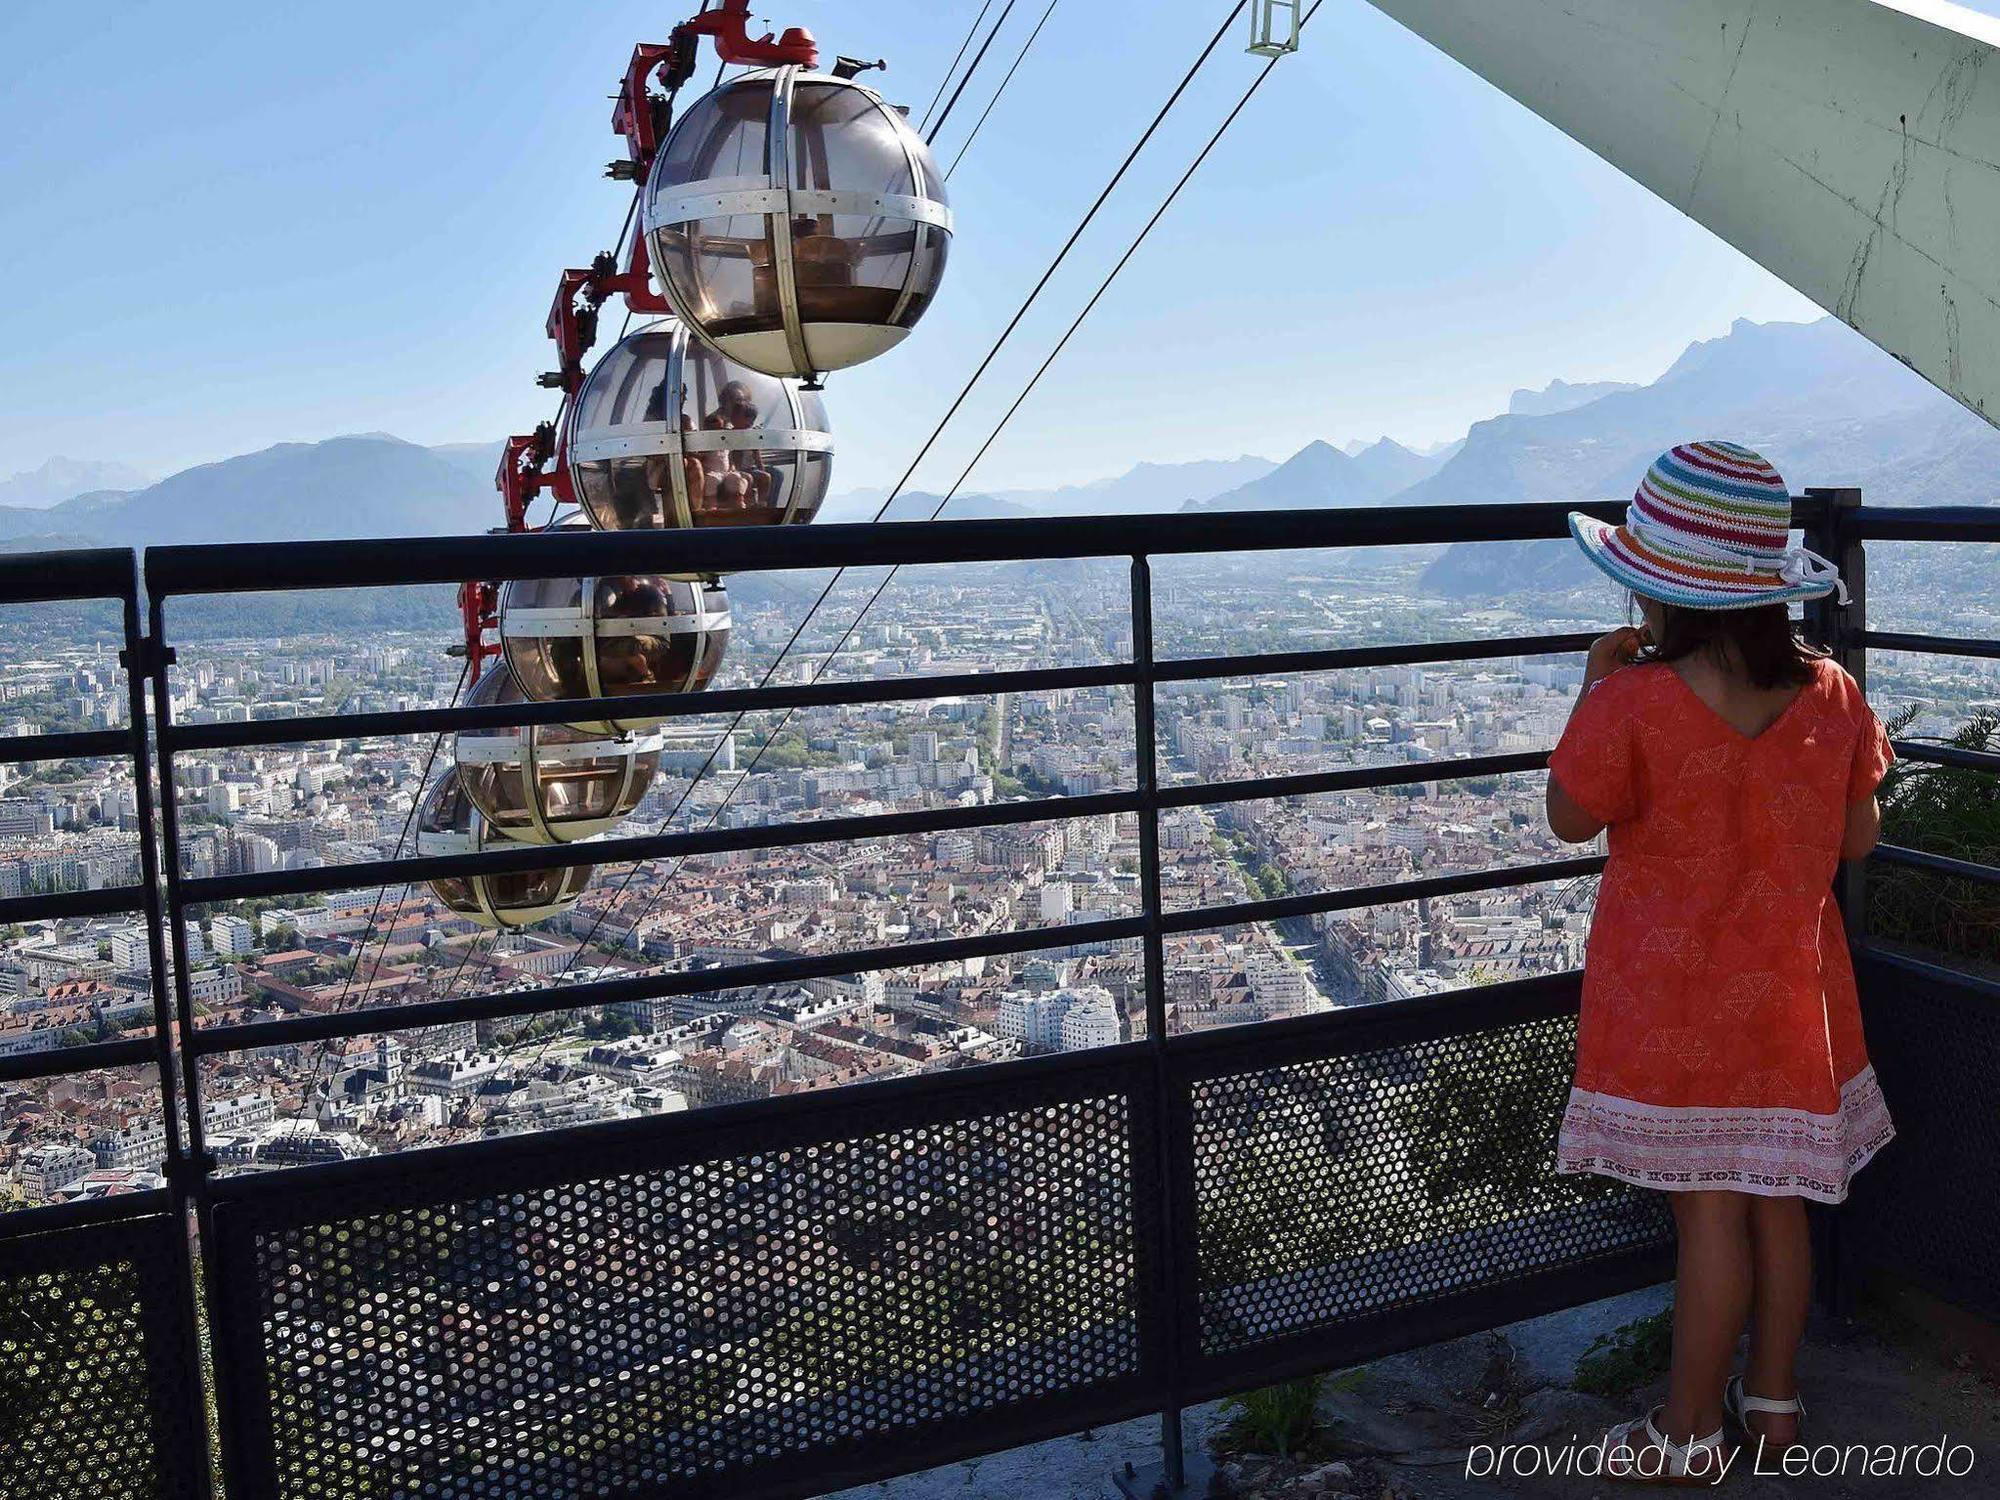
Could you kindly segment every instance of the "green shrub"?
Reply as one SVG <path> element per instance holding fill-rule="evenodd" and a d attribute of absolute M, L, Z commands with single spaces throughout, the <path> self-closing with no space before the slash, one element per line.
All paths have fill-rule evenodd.
<path fill-rule="evenodd" d="M 1223 1411 L 1230 1419 L 1225 1434 L 1225 1444 L 1235 1451 L 1290 1458 L 1309 1448 L 1318 1436 L 1317 1404 L 1325 1376 L 1313 1375 L 1232 1397 L 1223 1404 Z"/>
<path fill-rule="evenodd" d="M 1883 842 L 1986 864 L 2000 864 L 2000 777 L 1976 770 L 1905 761 L 1892 765 L 1879 788 Z M 1868 872 L 1867 925 L 1872 936 L 1960 957 L 2000 963 L 2000 888 L 1903 867 L 1875 866 Z M 2000 716 L 1982 711 L 1943 743 L 1951 747 L 1982 752 L 1999 752 Z M 1889 726 L 1892 735 L 1901 735 L 1916 715 L 1914 707 L 1897 716 Z"/>
<path fill-rule="evenodd" d="M 1596 1339 L 1578 1363 L 1572 1383 L 1576 1390 L 1599 1396 L 1622 1397 L 1665 1373 L 1670 1363 L 1673 1308 L 1669 1307 L 1656 1314 L 1638 1319 Z"/>

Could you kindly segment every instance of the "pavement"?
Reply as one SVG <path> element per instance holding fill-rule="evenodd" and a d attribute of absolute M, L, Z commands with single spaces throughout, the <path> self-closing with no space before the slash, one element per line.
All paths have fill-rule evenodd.
<path fill-rule="evenodd" d="M 1663 1399 L 1663 1380 L 1612 1401 L 1570 1389 L 1578 1361 L 1597 1337 L 1670 1305 L 1671 1289 L 1661 1286 L 1379 1360 L 1327 1382 L 1319 1409 L 1332 1453 L 1356 1460 L 1353 1490 L 1367 1500 L 1498 1500 L 1498 1496 L 1575 1500 L 1635 1493 L 1633 1486 L 1547 1471 L 1607 1427 Z M 1746 1450 L 1718 1488 L 1738 1500 L 1806 1496 L 1819 1500 L 1946 1500 L 2000 1496 L 2000 1390 L 1987 1367 L 1949 1342 L 1912 1338 L 1880 1323 L 1815 1316 L 1800 1356 L 1801 1387 L 1810 1413 L 1804 1439 L 1821 1473 L 1789 1477 Z M 1109 1475 L 1128 1460 L 1142 1466 L 1157 1459 L 1158 1420 L 1147 1418 L 842 1492 L 827 1500 L 1110 1500 Z M 1348 1493 L 1291 1470 L 1260 1473 L 1254 1467 L 1240 1491 L 1274 1500 Z M 1227 1424 L 1218 1404 L 1186 1412 L 1187 1443 L 1209 1445 Z"/>

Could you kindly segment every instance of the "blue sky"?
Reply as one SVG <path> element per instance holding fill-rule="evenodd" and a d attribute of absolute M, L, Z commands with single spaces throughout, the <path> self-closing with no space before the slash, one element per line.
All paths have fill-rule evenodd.
<path fill-rule="evenodd" d="M 20 0 L 0 10 L 0 56 L 36 59 L 0 93 L 0 194 L 9 205 L 10 296 L 0 354 L 0 474 L 60 455 L 128 461 L 156 474 L 282 441 L 380 429 L 423 443 L 496 438 L 553 410 L 531 377 L 552 362 L 541 326 L 558 270 L 612 243 L 626 199 L 599 171 L 619 151 L 606 100 L 634 41 L 663 39 L 674 8 L 607 0 L 585 7 L 505 0 L 453 5 L 256 6 L 114 0 L 80 25 L 73 5 Z M 1061 483 L 1154 462 L 1255 452 L 1281 458 L 1314 437 L 1444 439 L 1503 406 L 1510 389 L 1553 379 L 1652 378 L 1691 340 L 1721 333 L 1732 319 L 1815 317 L 1809 303 L 1364 4 L 1329 4 L 972 479 L 973 489 Z M 1227 8 L 1226 0 L 1152 0 L 1142 9 L 1064 0 L 950 186 L 959 227 L 944 296 L 901 350 L 829 382 L 842 488 L 893 481 L 966 373 Z M 916 481 L 945 485 L 1259 64 L 1231 36 Z M 922 110 L 978 0 L 770 0 L 759 16 L 812 29 L 826 51 L 888 57 L 885 92 Z M 1023 0 L 939 143 L 947 163 L 1045 1 Z"/>

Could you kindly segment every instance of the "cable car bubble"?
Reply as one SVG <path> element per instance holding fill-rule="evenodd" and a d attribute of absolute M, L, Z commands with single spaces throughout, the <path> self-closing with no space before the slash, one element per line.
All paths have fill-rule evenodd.
<path fill-rule="evenodd" d="M 605 353 L 586 378 L 575 401 L 564 444 L 574 494 L 591 524 L 606 531 L 717 525 L 765 525 L 809 522 L 819 510 L 831 481 L 833 441 L 824 404 L 818 394 L 781 379 L 746 368 L 693 339 L 679 320 L 665 318 L 634 331 Z"/>
<path fill-rule="evenodd" d="M 732 359 L 759 371 L 807 380 L 872 359 L 901 343 L 933 301 L 944 273 L 953 223 L 943 182 L 925 143 L 899 111 L 858 81 L 785 66 L 746 73 L 724 83 L 687 109 L 654 159 L 642 200 L 650 263 L 669 302 L 702 340 Z"/>
<path fill-rule="evenodd" d="M 460 730 L 454 756 L 465 794 L 495 834 L 529 844 L 567 843 L 607 832 L 637 806 L 657 772 L 662 739 L 657 735 L 615 737 L 558 724 Z M 464 699 L 468 708 L 523 703 L 529 701 L 510 668 L 499 664 L 481 677 Z"/>
<path fill-rule="evenodd" d="M 728 594 L 716 577 L 616 576 L 522 580 L 505 584 L 499 595 L 498 620 L 505 660 L 523 693 L 536 702 L 705 690 L 722 664 L 731 630 Z M 658 727 L 665 719 L 616 717 L 572 722 L 569 727 L 585 733 L 619 735 Z"/>
<path fill-rule="evenodd" d="M 580 866 L 514 873 L 440 877 L 427 883 L 443 906 L 487 929 L 518 930 L 562 914 L 574 905 L 594 875 L 594 866 Z M 456 769 L 446 769 L 422 795 L 416 825 L 417 850 L 420 856 L 431 857 L 479 852 L 506 844 L 472 804 Z"/>

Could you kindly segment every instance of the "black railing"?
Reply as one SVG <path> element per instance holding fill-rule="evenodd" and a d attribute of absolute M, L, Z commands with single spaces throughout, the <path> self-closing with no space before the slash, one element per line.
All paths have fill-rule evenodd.
<path fill-rule="evenodd" d="M 152 549 L 145 560 L 146 630 L 129 554 L 0 561 L 0 601 L 99 594 L 124 602 L 132 730 L 0 743 L 7 759 L 95 753 L 132 757 L 146 867 L 138 888 L 0 902 L 0 920 L 135 909 L 152 934 L 156 1037 L 0 1060 L 0 1081 L 145 1062 L 157 1069 L 169 1139 L 166 1193 L 0 1217 L 0 1287 L 47 1287 L 50 1255 L 103 1284 L 73 1293 L 78 1308 L 115 1307 L 130 1380 L 74 1384 L 66 1437 L 0 1463 L 21 1493 L 202 1493 L 211 1472 L 194 1392 L 214 1392 L 230 1496 L 806 1495 L 1150 1411 L 1166 1416 L 1170 1479 L 1184 1404 L 1643 1285 L 1669 1266 L 1668 1219 L 1656 1197 L 1551 1170 L 1573 1046 L 1578 976 L 1558 975 L 1203 1034 L 1168 1033 L 1166 938 L 1175 934 L 1593 874 L 1602 860 L 1585 857 L 1168 912 L 1161 897 L 1160 810 L 1538 770 L 1541 752 L 1162 787 L 1152 725 L 1158 683 L 1578 651 L 1578 634 L 1155 661 L 1150 559 L 1169 554 L 1561 538 L 1565 507 L 1509 506 Z M 591 718 L 583 702 L 182 725 L 174 722 L 167 607 L 187 595 L 655 571 L 732 571 L 1096 557 L 1129 560 L 1133 658 L 1114 664 L 617 699 L 623 717 L 845 705 L 1089 686 L 1132 689 L 1138 776 L 1131 791 L 200 878 L 182 870 L 174 762 L 199 751 Z M 279 1172 L 218 1175 L 203 1136 L 202 1060 L 258 1048 L 1116 940 L 1137 940 L 1144 961 L 1144 1040 L 1113 1047 L 660 1117 Z M 1078 924 L 196 1028 L 183 916 L 191 906 L 464 875 L 802 845 L 1107 814 L 1138 816 L 1141 912 Z M 1816 545 L 1861 579 L 1863 537 L 2000 541 L 2000 514 L 1860 509 L 1851 492 L 1812 492 L 1798 503 Z M 1905 1137 L 1934 1123 L 1904 1096 L 1936 1035 L 1873 1003 L 1868 1024 Z M 1992 654 L 1991 644 L 1869 633 L 1857 599 L 1812 610 L 1810 624 L 1857 671 L 1869 646 Z M 1919 1206 L 1840 1247 L 1844 1262 L 1926 1266 Z M 75 1309 L 15 1342 L 72 1371 L 91 1362 Z M 214 1383 L 197 1368 L 186 1217 L 196 1217 Z M 1866 953 L 1871 986 L 1911 983 L 1910 959 Z M 148 686 L 161 796 L 156 826 L 144 712 Z M 139 1465 L 158 1482 L 107 1478 L 109 1455 Z M 1989 1022 L 1985 990 L 1959 1022 Z M 1887 849 L 1885 863 L 1939 858 Z"/>

